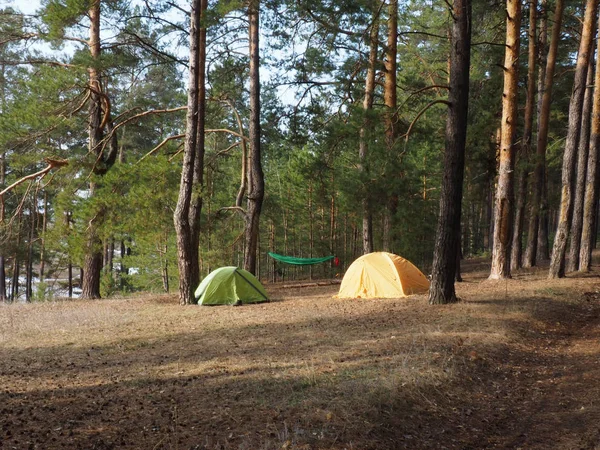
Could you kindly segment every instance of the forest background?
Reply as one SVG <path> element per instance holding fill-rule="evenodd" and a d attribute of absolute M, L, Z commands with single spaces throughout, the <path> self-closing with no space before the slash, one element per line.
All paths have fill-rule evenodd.
<path fill-rule="evenodd" d="M 201 200 L 199 245 L 199 277 L 222 265 L 244 265 L 248 250 L 246 198 L 250 200 L 248 177 L 252 156 L 252 59 L 248 55 L 251 9 L 260 14 L 260 98 L 259 154 L 265 181 L 254 272 L 263 280 L 341 276 L 352 260 L 369 250 L 387 250 L 402 255 L 427 272 L 433 259 L 442 176 L 449 77 L 450 35 L 454 19 L 446 3 L 434 1 L 341 1 L 321 2 L 272 0 L 262 2 L 206 1 L 200 28 L 206 29 L 206 99 L 202 181 L 192 188 Z M 99 266 L 98 293 L 104 296 L 135 291 L 171 291 L 178 285 L 176 233 L 172 222 L 179 198 L 188 96 L 190 16 L 197 8 L 187 3 L 49 0 L 33 14 L 23 14 L 9 5 L 0 10 L 0 183 L 2 206 L 0 246 L 0 299 L 49 299 L 61 283 L 71 296 L 78 270 L 91 262 Z M 541 212 L 535 233 L 522 226 L 514 241 L 524 249 L 535 234 L 534 254 L 523 262 L 531 265 L 548 258 L 561 207 L 563 153 L 570 124 L 568 119 L 584 13 L 583 1 L 524 3 L 518 64 L 518 121 L 512 146 L 520 150 L 513 172 L 530 174 L 530 184 L 517 188 L 515 198 L 523 200 L 525 223 Z M 503 1 L 473 1 L 468 125 L 460 238 L 462 256 L 491 255 L 494 242 L 494 202 L 499 161 L 507 13 Z M 545 158 L 534 158 L 535 144 L 524 152 L 522 143 L 530 67 L 535 70 L 535 92 L 541 99 L 551 30 L 558 23 L 558 39 Z M 284 267 L 267 257 L 267 251 L 300 257 L 338 255 L 342 266 Z M 543 163 L 542 198 L 532 201 L 536 165 Z M 393 67 L 390 63 L 392 28 L 397 31 Z M 535 40 L 534 68 L 526 51 Z M 540 101 L 532 130 L 538 135 Z M 89 37 L 98 23 L 98 43 Z M 521 265 L 521 256 L 512 260 L 515 269 Z M 390 91 L 397 97 L 390 105 Z"/>

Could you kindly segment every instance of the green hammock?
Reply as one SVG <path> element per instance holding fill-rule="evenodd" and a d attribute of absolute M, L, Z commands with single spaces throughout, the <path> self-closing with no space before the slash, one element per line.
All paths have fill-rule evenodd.
<path fill-rule="evenodd" d="M 335 258 L 335 256 L 330 256 L 319 258 L 302 258 L 287 256 L 285 256 L 270 252 L 267 254 L 276 260 L 287 264 L 296 265 L 311 265 L 318 264 L 329 261 Z"/>

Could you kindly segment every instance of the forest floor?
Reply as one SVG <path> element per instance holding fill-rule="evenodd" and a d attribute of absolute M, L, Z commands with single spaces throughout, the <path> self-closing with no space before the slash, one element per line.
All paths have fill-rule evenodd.
<path fill-rule="evenodd" d="M 341 300 L 333 298 L 338 286 L 292 288 L 267 284 L 273 302 L 239 307 L 179 307 L 174 296 L 153 296 L 97 301 L 59 301 L 31 304 L 0 305 L 0 450 L 9 449 L 463 449 L 600 449 L 600 279 L 597 272 L 548 281 L 544 269 L 517 272 L 511 281 L 488 282 L 489 261 L 472 259 L 463 265 L 465 282 L 457 284 L 460 304 L 430 307 L 424 295 L 392 300 Z"/>

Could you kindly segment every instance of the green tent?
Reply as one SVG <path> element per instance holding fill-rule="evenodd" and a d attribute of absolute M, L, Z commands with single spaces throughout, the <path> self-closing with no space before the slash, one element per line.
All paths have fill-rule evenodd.
<path fill-rule="evenodd" d="M 198 304 L 203 305 L 218 305 L 227 304 L 231 305 L 247 303 L 255 303 L 268 301 L 267 294 L 260 282 L 248 271 L 231 266 L 218 268 L 210 273 L 207 277 L 202 280 L 195 293 L 195 297 L 198 298 Z"/>

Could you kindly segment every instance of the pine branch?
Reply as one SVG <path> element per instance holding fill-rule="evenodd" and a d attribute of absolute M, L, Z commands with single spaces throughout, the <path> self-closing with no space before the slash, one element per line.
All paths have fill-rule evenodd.
<path fill-rule="evenodd" d="M 40 180 L 44 178 L 52 169 L 56 168 L 60 168 L 68 165 L 68 160 L 58 160 L 47 158 L 43 160 L 48 164 L 45 168 L 39 171 L 29 175 L 25 176 L 11 184 L 0 192 L 0 224 L 4 219 L 4 195 L 9 192 L 16 187 L 28 180 L 34 179 L 40 177 Z"/>

